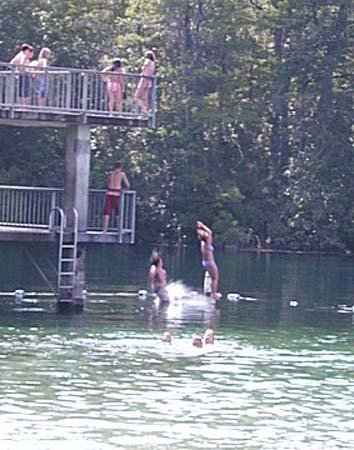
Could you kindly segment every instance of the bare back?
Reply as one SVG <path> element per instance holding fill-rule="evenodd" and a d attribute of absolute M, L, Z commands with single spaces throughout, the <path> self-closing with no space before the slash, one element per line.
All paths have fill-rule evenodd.
<path fill-rule="evenodd" d="M 143 66 L 141 75 L 145 76 L 150 77 L 154 76 L 155 70 L 155 62 L 154 62 L 148 58 L 146 58 Z"/>
<path fill-rule="evenodd" d="M 109 196 L 110 195 L 114 195 L 118 196 L 120 195 L 120 191 L 122 187 L 123 186 L 129 189 L 130 185 L 125 173 L 121 170 L 117 169 L 110 172 L 109 171 L 107 183 L 108 185 L 107 187 Z"/>

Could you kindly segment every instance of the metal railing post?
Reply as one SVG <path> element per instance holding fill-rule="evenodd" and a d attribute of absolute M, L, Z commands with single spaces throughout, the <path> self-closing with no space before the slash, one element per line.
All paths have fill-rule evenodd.
<path fill-rule="evenodd" d="M 87 121 L 86 112 L 87 114 L 88 100 L 88 77 L 86 72 L 83 72 L 82 74 L 83 78 L 82 95 L 82 105 L 81 105 L 83 113 L 82 115 L 82 119 L 83 123 L 86 123 Z"/>
<path fill-rule="evenodd" d="M 11 66 L 11 73 L 9 77 L 6 77 L 10 79 L 9 80 L 8 86 L 6 90 L 6 96 L 7 94 L 6 103 L 8 104 L 9 108 L 10 118 L 14 118 L 15 97 L 15 85 L 16 81 L 15 66 Z"/>
<path fill-rule="evenodd" d="M 135 235 L 136 217 L 136 193 L 135 190 L 132 194 L 132 198 L 131 221 L 131 239 L 130 243 L 133 244 L 135 243 Z"/>
<path fill-rule="evenodd" d="M 151 125 L 152 129 L 156 127 L 156 77 L 153 77 L 153 83 L 151 95 L 151 102 L 150 106 L 151 112 L 151 117 L 149 114 L 149 121 Z"/>
<path fill-rule="evenodd" d="M 74 98 L 74 96 L 72 94 L 72 78 L 73 74 L 70 72 L 68 72 L 66 78 L 66 84 L 65 103 L 64 101 L 66 109 L 70 110 L 72 103 L 72 98 Z"/>
<path fill-rule="evenodd" d="M 124 225 L 125 207 L 125 199 L 126 193 L 123 189 L 120 199 L 120 206 L 119 223 L 118 238 L 118 242 L 121 243 L 123 242 L 123 229 Z"/>

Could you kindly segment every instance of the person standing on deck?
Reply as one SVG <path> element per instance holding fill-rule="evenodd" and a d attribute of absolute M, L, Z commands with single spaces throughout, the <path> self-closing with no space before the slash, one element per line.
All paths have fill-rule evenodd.
<path fill-rule="evenodd" d="M 200 249 L 202 257 L 202 265 L 205 270 L 209 273 L 211 280 L 211 295 L 215 300 L 219 299 L 217 292 L 218 282 L 219 277 L 218 268 L 215 262 L 214 257 L 214 252 L 212 232 L 213 231 L 200 221 L 197 221 L 197 236 L 200 242 Z"/>
<path fill-rule="evenodd" d="M 123 170 L 120 162 L 116 162 L 113 169 L 108 173 L 107 180 L 107 189 L 103 221 L 103 232 L 106 233 L 108 229 L 109 221 L 112 210 L 115 212 L 116 219 L 118 225 L 118 219 L 120 207 L 120 199 L 122 186 L 129 190 L 130 184 L 126 175 Z"/>
<path fill-rule="evenodd" d="M 48 74 L 46 70 L 49 64 L 49 59 L 51 55 L 50 49 L 46 47 L 41 49 L 39 54 L 38 59 L 33 66 L 40 70 L 36 71 L 35 80 L 35 93 L 38 106 L 46 106 L 48 93 Z M 29 65 L 32 66 L 33 62 Z"/>
<path fill-rule="evenodd" d="M 31 87 L 31 83 L 30 76 L 26 73 L 27 69 L 26 66 L 28 66 L 33 55 L 33 47 L 28 44 L 23 44 L 20 51 L 14 56 L 10 62 L 10 64 L 16 65 L 20 74 L 19 76 L 18 95 L 18 103 L 23 106 L 29 105 L 29 100 Z"/>
<path fill-rule="evenodd" d="M 102 78 L 107 84 L 108 105 L 110 113 L 114 111 L 116 105 L 116 111 L 122 111 L 122 104 L 123 92 L 125 89 L 125 82 L 124 73 L 122 68 L 122 64 L 120 59 L 115 59 L 111 65 L 102 70 L 102 74 L 103 72 Z"/>
<path fill-rule="evenodd" d="M 145 55 L 145 59 L 140 75 L 141 77 L 138 83 L 134 96 L 134 100 L 137 105 L 141 108 L 141 112 L 144 117 L 147 117 L 148 108 L 149 104 L 149 95 L 150 91 L 153 86 L 153 77 L 155 73 L 155 65 L 156 67 L 155 58 L 155 54 L 151 51 L 147 51 Z"/>

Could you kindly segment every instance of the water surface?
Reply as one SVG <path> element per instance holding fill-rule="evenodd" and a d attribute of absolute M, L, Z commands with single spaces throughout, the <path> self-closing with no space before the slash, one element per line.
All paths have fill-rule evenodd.
<path fill-rule="evenodd" d="M 352 449 L 354 445 L 354 411 L 352 405 L 354 386 L 353 316 L 351 312 L 340 312 L 335 305 L 353 303 L 354 266 L 351 258 L 306 256 L 217 253 L 221 276 L 220 289 L 223 293 L 238 292 L 245 296 L 257 298 L 257 302 L 222 302 L 215 307 L 204 298 L 192 297 L 159 308 L 152 300 L 142 301 L 133 293 L 146 286 L 149 249 L 98 247 L 89 248 L 87 259 L 87 283 L 89 291 L 103 294 L 89 297 L 83 314 L 58 314 L 52 299 L 38 297 L 33 304 L 17 304 L 11 295 L 0 300 L 0 448 L 4 450 L 95 449 L 187 449 L 306 449 Z M 10 291 L 23 286 L 28 290 L 42 290 L 47 288 L 20 248 L 7 245 L 3 248 L 3 264 L 0 276 L 0 291 Z M 164 260 L 172 279 L 182 279 L 193 290 L 199 290 L 203 277 L 197 250 L 165 251 Z M 207 327 L 214 328 L 217 339 L 215 345 L 196 350 L 190 345 L 193 333 L 203 334 Z M 53 248 L 30 248 L 47 267 Z M 159 337 L 167 328 L 174 337 L 171 345 L 162 344 Z M 110 291 L 130 293 L 111 297 L 102 295 Z M 289 306 L 292 300 L 297 300 L 298 307 Z"/>

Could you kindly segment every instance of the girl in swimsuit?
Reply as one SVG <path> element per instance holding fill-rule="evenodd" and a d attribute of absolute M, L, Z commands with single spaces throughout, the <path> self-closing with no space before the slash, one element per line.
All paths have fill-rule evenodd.
<path fill-rule="evenodd" d="M 214 248 L 212 244 L 212 231 L 204 224 L 200 221 L 197 221 L 197 236 L 200 241 L 200 247 L 202 258 L 202 265 L 205 270 L 209 273 L 211 280 L 211 295 L 214 299 L 218 299 L 217 291 L 219 275 L 217 266 L 214 259 Z"/>
<path fill-rule="evenodd" d="M 125 82 L 124 73 L 122 69 L 122 65 L 120 59 L 115 59 L 111 65 L 107 67 L 103 70 L 104 74 L 102 78 L 107 84 L 108 106 L 110 112 L 113 112 L 116 105 L 116 111 L 122 111 L 122 103 L 123 93 L 125 89 Z"/>
<path fill-rule="evenodd" d="M 142 112 L 143 116 L 147 116 L 148 109 L 149 103 L 149 93 L 153 85 L 153 77 L 155 73 L 155 54 L 151 51 L 147 51 L 145 55 L 145 59 L 143 67 L 141 73 L 141 77 L 138 83 L 134 96 L 135 103 L 140 107 Z"/>
<path fill-rule="evenodd" d="M 49 48 L 45 47 L 40 51 L 36 65 L 37 68 L 41 69 L 36 75 L 35 94 L 36 92 L 37 106 L 46 106 L 46 99 L 48 95 L 48 74 L 46 70 L 49 64 L 48 60 L 51 56 L 51 52 Z"/>

